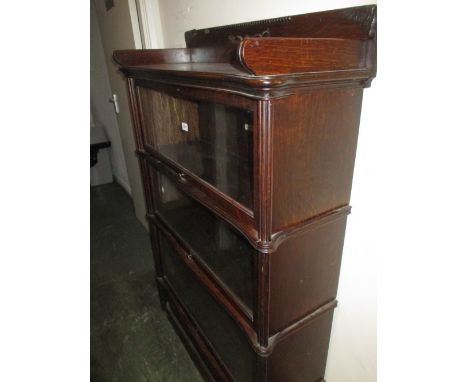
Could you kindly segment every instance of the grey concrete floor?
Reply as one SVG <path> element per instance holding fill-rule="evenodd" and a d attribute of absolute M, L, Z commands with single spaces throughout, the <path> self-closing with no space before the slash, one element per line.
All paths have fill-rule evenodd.
<path fill-rule="evenodd" d="M 151 252 L 148 233 L 135 217 L 131 199 L 116 183 L 91 188 L 91 381 L 95 382 L 184 381 L 191 382 L 202 381 L 200 375 L 160 306 L 154 275 L 154 267 Z"/>

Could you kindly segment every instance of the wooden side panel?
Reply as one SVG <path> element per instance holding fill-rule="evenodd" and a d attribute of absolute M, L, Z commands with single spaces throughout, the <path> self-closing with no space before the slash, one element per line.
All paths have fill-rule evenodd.
<path fill-rule="evenodd" d="M 276 38 L 247 38 L 242 41 L 239 52 L 241 62 L 245 68 L 255 75 L 265 75 L 299 73 L 338 70 L 356 69 L 363 68 L 365 64 L 366 50 L 367 43 L 360 40 L 334 39 Z"/>
<path fill-rule="evenodd" d="M 362 96 L 362 88 L 329 89 L 316 89 L 309 94 L 297 95 L 273 101 L 273 211 L 272 216 L 273 232 L 277 232 L 318 215 L 349 203 L 358 133 Z"/>
<path fill-rule="evenodd" d="M 326 303 L 336 298 L 346 223 L 346 216 L 342 216 L 329 223 L 310 230 L 296 237 L 292 237 L 281 245 L 276 252 L 270 254 L 270 335 L 273 335 L 307 315 Z"/>
<path fill-rule="evenodd" d="M 267 368 L 266 375 L 262 381 L 275 382 L 283 382 L 287 381 L 302 382 L 316 382 L 323 381 L 324 376 L 333 316 L 333 310 L 329 310 L 316 318 L 300 329 L 277 344 L 267 362 Z"/>

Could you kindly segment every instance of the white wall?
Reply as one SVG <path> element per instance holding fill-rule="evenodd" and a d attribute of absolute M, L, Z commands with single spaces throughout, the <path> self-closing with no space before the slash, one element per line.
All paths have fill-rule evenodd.
<path fill-rule="evenodd" d="M 372 132 L 373 128 L 370 111 L 376 102 L 372 95 L 372 88 L 365 91 L 355 172 L 351 202 L 353 211 L 348 220 L 338 298 L 339 304 L 335 312 L 326 376 L 327 382 L 376 382 L 376 265 L 377 245 L 368 234 L 368 229 L 376 214 L 376 206 L 370 204 L 368 196 L 373 190 L 371 181 L 372 177 L 370 161 L 373 156 Z M 165 48 L 185 47 L 184 32 L 188 30 L 289 15 L 369 4 L 376 1 L 342 0 L 292 0 L 288 1 L 254 0 L 221 1 L 217 0 L 159 0 Z M 377 86 L 376 80 L 372 86 Z"/>
<path fill-rule="evenodd" d="M 107 68 L 102 43 L 94 2 L 90 2 L 91 9 L 90 10 L 90 90 L 92 121 L 103 125 L 111 144 L 110 150 L 111 154 L 112 172 L 117 181 L 123 185 L 127 190 L 130 188 L 128 178 L 127 171 L 118 125 L 113 106 L 108 100 L 111 96 L 111 90 Z"/>
<path fill-rule="evenodd" d="M 95 8 L 103 45 L 105 58 L 109 76 L 109 80 L 112 92 L 118 96 L 120 111 L 116 116 L 119 128 L 131 192 L 135 213 L 140 222 L 147 227 L 146 215 L 140 171 L 138 160 L 135 154 L 136 147 L 133 134 L 132 121 L 128 100 L 127 87 L 125 78 L 118 70 L 117 64 L 113 61 L 112 56 L 114 50 L 125 49 L 141 49 L 141 40 L 138 23 L 135 0 L 126 0 L 114 1 L 114 6 L 107 12 L 104 1 L 96 0 L 92 0 L 95 6 Z"/>

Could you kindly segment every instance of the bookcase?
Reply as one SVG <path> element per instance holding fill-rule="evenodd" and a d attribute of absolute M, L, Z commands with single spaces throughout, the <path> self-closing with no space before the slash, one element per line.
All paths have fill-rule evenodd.
<path fill-rule="evenodd" d="M 323 381 L 337 290 L 352 180 L 363 92 L 376 75 L 376 5 L 371 5 L 188 31 L 185 35 L 187 48 L 115 51 L 114 57 L 127 81 L 136 143 L 143 182 L 160 302 L 207 381 Z"/>

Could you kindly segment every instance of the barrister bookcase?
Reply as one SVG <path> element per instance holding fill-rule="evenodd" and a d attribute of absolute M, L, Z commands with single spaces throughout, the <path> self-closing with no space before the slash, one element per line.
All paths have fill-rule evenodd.
<path fill-rule="evenodd" d="M 127 80 L 136 143 L 144 188 L 160 301 L 205 378 L 214 381 L 323 381 L 336 296 L 351 188 L 363 91 L 376 75 L 376 6 L 372 5 L 223 26 L 185 32 L 187 48 L 175 49 L 115 51 L 113 56 Z"/>

